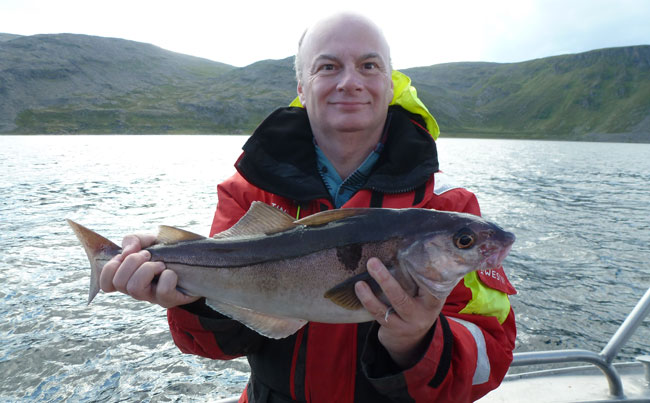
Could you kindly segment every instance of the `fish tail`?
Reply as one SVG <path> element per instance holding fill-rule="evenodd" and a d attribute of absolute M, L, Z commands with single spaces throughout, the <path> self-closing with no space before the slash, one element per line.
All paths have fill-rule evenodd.
<path fill-rule="evenodd" d="M 99 282 L 100 273 L 105 262 L 121 252 L 121 248 L 114 243 L 91 230 L 67 218 L 67 222 L 70 226 L 81 243 L 88 257 L 91 267 L 91 275 L 88 302 L 89 305 L 99 291 L 100 287 Z"/>

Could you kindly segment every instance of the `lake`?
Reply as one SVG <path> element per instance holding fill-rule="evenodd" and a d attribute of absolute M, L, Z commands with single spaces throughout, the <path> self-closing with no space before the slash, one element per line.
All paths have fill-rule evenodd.
<path fill-rule="evenodd" d="M 222 362 L 181 354 L 170 338 L 164 309 L 117 294 L 101 294 L 87 307 L 89 271 L 85 255 L 64 219 L 71 218 L 119 243 L 123 235 L 135 232 L 155 232 L 158 224 L 177 226 L 206 235 L 216 206 L 216 185 L 234 172 L 233 165 L 247 137 L 237 136 L 0 136 L 0 334 L 0 400 L 143 401 L 207 401 L 238 394 L 248 379 L 246 359 Z M 650 284 L 650 144 L 589 143 L 509 140 L 439 139 L 440 168 L 478 196 L 484 216 L 516 234 L 518 239 L 503 266 L 519 293 L 511 299 L 518 321 L 517 351 L 580 348 L 600 351 Z M 619 356 L 622 361 L 650 352 L 650 321 L 646 320 Z"/>

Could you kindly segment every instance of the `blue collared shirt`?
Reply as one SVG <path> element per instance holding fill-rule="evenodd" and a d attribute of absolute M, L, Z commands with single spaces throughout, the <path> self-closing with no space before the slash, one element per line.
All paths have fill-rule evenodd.
<path fill-rule="evenodd" d="M 318 170 L 322 179 L 332 198 L 335 208 L 339 208 L 349 200 L 364 185 L 380 155 L 383 144 L 379 143 L 374 150 L 354 172 L 344 180 L 339 175 L 337 171 L 318 146 L 314 144 L 317 156 Z"/>

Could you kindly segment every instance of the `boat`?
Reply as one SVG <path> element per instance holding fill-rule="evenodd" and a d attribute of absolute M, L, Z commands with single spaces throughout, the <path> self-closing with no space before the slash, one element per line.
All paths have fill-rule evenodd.
<path fill-rule="evenodd" d="M 514 357 L 511 367 L 536 367 L 553 364 L 586 364 L 553 369 L 544 369 L 506 375 L 501 385 L 477 401 L 481 403 L 496 403 L 500 402 L 519 403 L 570 403 L 620 402 L 633 403 L 650 402 L 650 355 L 641 355 L 633 362 L 614 363 L 616 356 L 650 312 L 650 287 L 644 294 L 618 329 L 600 352 L 581 349 L 571 349 L 514 353 Z M 219 400 L 218 403 L 233 403 L 238 401 L 239 396 Z"/>
<path fill-rule="evenodd" d="M 507 374 L 502 383 L 498 388 L 479 400 L 480 403 L 515 402 L 551 402 L 555 403 L 572 402 L 650 402 L 650 355 L 637 356 L 635 362 L 614 363 L 615 358 L 626 343 L 650 312 L 650 287 L 644 294 L 618 329 L 600 352 L 578 349 L 572 349 L 515 353 L 511 367 L 528 367 L 553 364 L 589 364 L 556 369 L 537 370 L 515 374 Z"/>

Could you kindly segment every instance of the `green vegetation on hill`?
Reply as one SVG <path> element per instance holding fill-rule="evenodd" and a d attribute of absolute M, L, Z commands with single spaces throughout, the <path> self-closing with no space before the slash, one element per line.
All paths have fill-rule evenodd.
<path fill-rule="evenodd" d="M 295 81 L 291 58 L 261 61 L 241 68 L 167 51 L 151 45 L 118 39 L 66 34 L 25 36 L 0 34 L 0 133 L 247 133 L 254 129 L 264 117 L 274 109 L 288 104 L 295 96 Z M 411 77 L 420 97 L 437 119 L 444 135 L 650 142 L 650 45 L 597 50 L 579 54 L 558 56 L 517 63 L 451 63 L 403 70 Z"/>
<path fill-rule="evenodd" d="M 629 134 L 617 137 L 650 141 L 650 46 L 629 47 L 598 50 L 579 54 L 552 57 L 513 64 L 455 63 L 408 70 L 415 83 L 424 102 L 436 112 L 439 120 L 447 122 L 446 131 L 470 134 L 487 133 L 506 137 L 524 135 L 528 137 L 588 139 L 605 139 L 605 134 Z"/>

